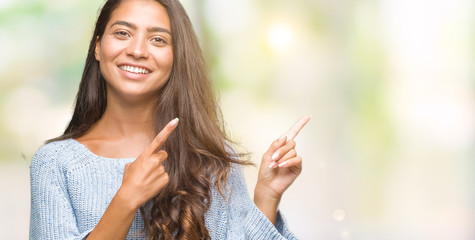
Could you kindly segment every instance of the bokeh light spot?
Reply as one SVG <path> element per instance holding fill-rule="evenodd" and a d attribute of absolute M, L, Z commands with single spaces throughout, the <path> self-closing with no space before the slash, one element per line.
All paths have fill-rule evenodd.
<path fill-rule="evenodd" d="M 338 222 L 340 222 L 344 220 L 346 216 L 346 215 L 345 211 L 341 209 L 336 209 L 333 213 L 333 219 Z"/>
<path fill-rule="evenodd" d="M 288 49 L 291 45 L 293 41 L 294 35 L 294 34 L 293 30 L 289 24 L 281 22 L 278 22 L 271 26 L 268 33 L 268 42 L 271 49 L 277 52 L 282 52 Z"/>

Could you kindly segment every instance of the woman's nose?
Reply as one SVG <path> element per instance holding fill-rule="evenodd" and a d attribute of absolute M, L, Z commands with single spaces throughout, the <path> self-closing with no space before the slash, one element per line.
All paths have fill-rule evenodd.
<path fill-rule="evenodd" d="M 149 53 L 148 52 L 148 48 L 146 39 L 140 36 L 138 36 L 134 38 L 129 42 L 129 45 L 127 49 L 127 54 L 134 57 L 135 58 L 147 58 Z"/>

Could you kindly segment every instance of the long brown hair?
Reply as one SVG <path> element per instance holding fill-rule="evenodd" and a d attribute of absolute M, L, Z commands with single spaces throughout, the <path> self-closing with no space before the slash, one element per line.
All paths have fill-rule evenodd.
<path fill-rule="evenodd" d="M 222 195 L 232 163 L 248 164 L 244 161 L 239 161 L 227 151 L 226 141 L 230 142 L 225 133 L 220 110 L 215 97 L 200 47 L 188 16 L 178 0 L 155 0 L 166 8 L 170 20 L 173 43 L 173 66 L 169 80 L 158 92 L 155 114 L 156 133 L 165 126 L 168 121 L 176 117 L 180 119 L 179 126 L 162 147 L 168 154 L 168 160 L 163 163 L 170 179 L 168 185 L 150 201 L 151 207 L 146 211 L 141 207 L 142 216 L 145 222 L 149 239 L 209 239 L 210 235 L 205 225 L 204 216 L 211 204 L 210 189 L 216 186 Z M 119 6 L 122 0 L 108 0 L 102 8 L 90 43 L 85 66 L 75 103 L 73 116 L 63 135 L 48 142 L 83 136 L 100 118 L 107 107 L 107 95 L 105 81 L 100 71 L 99 62 L 95 59 L 94 52 L 96 45 L 96 38 L 102 39 L 107 24 L 113 11 Z"/>

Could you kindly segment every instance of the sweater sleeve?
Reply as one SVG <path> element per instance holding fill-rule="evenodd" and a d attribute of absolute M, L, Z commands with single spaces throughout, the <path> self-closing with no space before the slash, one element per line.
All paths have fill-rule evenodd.
<path fill-rule="evenodd" d="M 236 165 L 231 168 L 230 181 L 232 188 L 231 196 L 228 201 L 230 201 L 229 206 L 230 210 L 228 220 L 231 226 L 242 226 L 242 231 L 244 231 L 245 239 L 256 240 L 264 239 L 269 240 L 297 239 L 289 230 L 286 221 L 279 210 L 277 214 L 276 225 L 272 224 L 268 218 L 258 209 L 254 202 L 250 200 L 241 166 Z M 237 231 L 229 231 L 227 239 L 236 239 L 230 235 Z"/>
<path fill-rule="evenodd" d="M 92 229 L 85 232 L 79 232 L 76 221 L 75 215 L 68 194 L 65 176 L 60 169 L 58 162 L 58 154 L 59 150 L 47 145 L 37 151 L 33 158 L 30 171 L 31 183 L 30 239 L 34 240 L 39 239 L 48 239 L 52 240 L 59 239 L 67 239 L 72 240 L 81 239 L 85 239 Z"/>

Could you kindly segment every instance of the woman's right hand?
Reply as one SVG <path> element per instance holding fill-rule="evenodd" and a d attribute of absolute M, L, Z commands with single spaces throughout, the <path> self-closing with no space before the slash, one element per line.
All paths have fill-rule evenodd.
<path fill-rule="evenodd" d="M 125 165 L 125 166 L 122 184 L 118 192 L 121 195 L 129 202 L 132 209 L 138 209 L 143 204 L 158 194 L 158 192 L 168 184 L 169 177 L 162 163 L 166 159 L 168 155 L 164 150 L 160 150 L 161 147 L 166 140 L 178 125 L 178 118 L 175 118 L 167 124 L 164 128 L 155 138 L 147 148 L 138 156 L 136 160 Z"/>
<path fill-rule="evenodd" d="M 89 240 L 125 239 L 127 235 L 139 207 L 152 198 L 162 189 L 167 185 L 169 179 L 162 163 L 167 157 L 167 153 L 160 149 L 163 144 L 178 125 L 178 117 L 168 123 L 165 127 L 155 138 L 152 142 L 139 156 L 136 160 L 130 163 L 126 164 L 122 184 L 120 188 L 110 203 L 98 224 L 91 232 L 87 238 Z"/>

